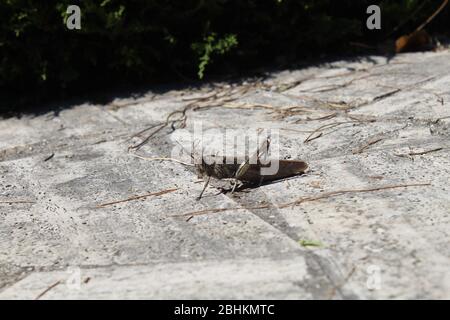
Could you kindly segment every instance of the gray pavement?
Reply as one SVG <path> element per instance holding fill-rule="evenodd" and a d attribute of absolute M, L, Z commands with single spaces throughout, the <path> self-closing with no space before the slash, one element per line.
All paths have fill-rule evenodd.
<path fill-rule="evenodd" d="M 119 98 L 105 105 L 88 103 L 72 106 L 56 113 L 0 120 L 0 299 L 109 299 L 113 298 L 160 299 L 248 299 L 399 299 L 450 298 L 450 55 L 448 51 L 397 55 L 391 60 L 374 56 L 351 61 L 339 61 L 302 69 L 270 73 L 264 80 L 248 80 L 239 84 L 213 83 L 200 88 L 148 93 L 134 98 Z M 213 182 L 199 202 L 195 199 L 203 187 L 196 174 L 184 166 L 174 162 L 147 161 L 133 156 L 127 149 L 141 142 L 149 131 L 133 138 L 142 129 L 165 122 L 169 113 L 186 108 L 186 128 L 179 128 L 180 121 L 163 128 L 135 153 L 148 157 L 170 157 L 178 142 L 188 147 L 195 123 L 202 123 L 211 152 L 218 148 L 224 129 L 239 136 L 259 128 L 279 129 L 280 158 L 303 159 L 310 167 L 304 175 L 232 194 L 220 193 L 219 182 Z M 174 188 L 173 192 L 102 206 L 98 205 Z M 187 213 L 211 208 L 246 208 L 192 215 Z M 310 200 L 287 206 L 283 205 L 306 197 Z M 265 203 L 270 205 L 262 209 L 254 208 Z M 395 188 L 391 186 L 422 184 Z M 170 118 L 179 120 L 179 113 Z"/>

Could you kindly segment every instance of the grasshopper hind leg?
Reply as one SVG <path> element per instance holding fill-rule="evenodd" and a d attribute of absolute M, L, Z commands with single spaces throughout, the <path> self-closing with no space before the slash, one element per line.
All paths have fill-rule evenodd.
<path fill-rule="evenodd" d="M 237 185 L 237 181 L 235 180 L 233 180 L 232 185 L 231 194 L 233 194 L 235 190 Z"/>
<path fill-rule="evenodd" d="M 239 182 L 239 180 L 237 179 L 233 179 L 232 185 L 231 194 L 233 194 Z"/>

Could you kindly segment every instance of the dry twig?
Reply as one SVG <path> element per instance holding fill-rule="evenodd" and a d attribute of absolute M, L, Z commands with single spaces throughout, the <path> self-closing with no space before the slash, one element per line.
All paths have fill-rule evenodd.
<path fill-rule="evenodd" d="M 174 189 L 169 189 L 153 193 L 144 194 L 144 195 L 135 196 L 125 199 L 111 202 L 97 205 L 96 208 L 104 208 L 104 207 L 116 204 L 130 201 L 137 200 L 151 196 L 157 196 L 172 192 L 178 190 L 178 188 L 172 188 Z"/>
<path fill-rule="evenodd" d="M 439 151 L 443 149 L 443 147 L 440 147 L 433 149 L 420 152 L 410 152 L 409 154 L 410 156 L 421 155 L 427 154 L 432 152 Z"/>
<path fill-rule="evenodd" d="M 133 153 L 129 153 L 132 155 L 140 159 L 148 161 L 170 161 L 182 164 L 188 166 L 196 166 L 192 164 L 184 162 L 180 160 L 174 158 L 162 157 L 147 157 L 141 156 Z"/>
<path fill-rule="evenodd" d="M 429 150 L 417 152 L 412 151 L 408 153 L 404 154 L 395 154 L 396 156 L 403 157 L 412 156 L 423 155 L 434 152 L 439 151 L 443 149 L 443 147 L 440 147 L 436 148 Z"/>
<path fill-rule="evenodd" d="M 442 3 L 435 12 L 422 23 L 416 30 L 416 31 L 420 31 L 421 30 L 435 18 L 445 7 L 448 3 L 448 0 L 444 0 Z"/>
<path fill-rule="evenodd" d="M 328 300 L 332 299 L 335 295 L 338 290 L 340 291 L 342 288 L 349 280 L 354 273 L 356 269 L 356 266 L 353 266 L 350 271 L 345 278 L 344 278 L 342 282 L 332 287 L 329 293 Z"/>
<path fill-rule="evenodd" d="M 52 289 L 59 285 L 61 282 L 61 280 L 59 280 L 57 281 L 51 285 L 38 295 L 34 300 L 38 300 L 42 297 L 48 292 Z"/>
<path fill-rule="evenodd" d="M 0 204 L 29 204 L 36 203 L 35 201 L 23 200 L 0 200 Z"/>
<path fill-rule="evenodd" d="M 258 206 L 250 207 L 241 207 L 219 208 L 207 209 L 196 211 L 194 211 L 182 214 L 173 215 L 170 217 L 184 217 L 197 216 L 211 213 L 215 213 L 234 210 L 251 210 L 266 209 L 272 207 L 283 208 L 296 206 L 301 204 L 305 202 L 309 202 L 342 195 L 345 194 L 358 193 L 362 193 L 378 191 L 391 189 L 411 187 L 428 186 L 432 183 L 414 183 L 412 184 L 408 184 L 390 185 L 370 188 L 362 189 L 358 189 L 338 190 L 320 194 L 316 196 L 308 196 L 300 198 L 292 202 L 285 203 L 277 205 L 275 204 L 263 204 Z"/>
<path fill-rule="evenodd" d="M 304 141 L 304 143 L 307 143 L 318 138 L 322 136 L 323 134 L 322 130 L 326 129 L 330 129 L 344 124 L 355 123 L 360 122 L 362 121 L 345 121 L 341 122 L 338 122 L 326 124 L 319 127 L 312 132 Z"/>
<path fill-rule="evenodd" d="M 372 137 L 363 145 L 352 150 L 352 153 L 355 154 L 359 154 L 363 152 L 372 145 L 377 143 L 383 140 L 383 138 L 381 137 Z"/>

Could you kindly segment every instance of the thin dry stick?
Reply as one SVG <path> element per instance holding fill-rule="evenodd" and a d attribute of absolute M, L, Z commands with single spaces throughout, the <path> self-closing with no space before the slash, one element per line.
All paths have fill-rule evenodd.
<path fill-rule="evenodd" d="M 165 124 L 159 124 L 159 127 L 153 132 L 149 135 L 141 142 L 136 145 L 128 147 L 130 148 L 128 149 L 138 149 L 151 139 L 154 135 L 166 127 L 167 124 L 163 123 Z M 145 129 L 141 132 L 144 132 L 151 129 L 152 128 L 156 127 L 154 125 L 153 127 Z"/>
<path fill-rule="evenodd" d="M 152 129 L 156 127 L 164 125 L 166 123 L 160 123 L 153 125 L 142 130 L 136 133 L 129 138 L 131 139 L 140 135 L 147 131 Z"/>
<path fill-rule="evenodd" d="M 307 118 L 308 121 L 326 120 L 327 120 L 331 119 L 337 116 L 338 115 L 335 111 L 334 113 L 326 115 L 321 117 L 315 118 Z"/>
<path fill-rule="evenodd" d="M 185 124 L 186 120 L 186 114 L 187 110 L 195 106 L 195 102 L 192 103 L 189 103 L 186 107 L 181 110 L 176 110 L 172 112 L 166 117 L 166 121 L 165 122 L 154 125 L 142 130 L 139 132 L 133 135 L 131 138 L 138 136 L 147 131 L 155 128 L 158 127 L 158 128 L 145 138 L 143 141 L 136 145 L 130 146 L 129 149 L 138 149 L 151 139 L 157 133 L 168 126 L 171 121 L 170 120 L 173 115 L 181 113 L 181 117 L 178 119 L 172 121 L 172 125 L 176 122 L 181 122 L 181 124 L 182 128 Z"/>
<path fill-rule="evenodd" d="M 315 201 L 318 200 L 337 196 L 350 193 L 362 193 L 378 191 L 382 190 L 409 187 L 424 186 L 428 186 L 432 183 L 418 183 L 414 184 L 410 184 L 392 185 L 370 188 L 366 189 L 359 189 L 341 190 L 328 192 L 317 196 L 304 197 L 292 202 L 279 205 L 279 208 L 286 208 L 286 207 L 298 205 L 305 202 Z"/>
<path fill-rule="evenodd" d="M 395 154 L 396 156 L 403 157 L 410 156 L 423 155 L 434 152 L 439 151 L 445 148 L 442 147 L 439 147 L 434 149 L 418 152 L 414 152 L 414 151 L 404 154 Z"/>
<path fill-rule="evenodd" d="M 213 92 L 213 94 L 208 95 L 200 97 L 184 98 L 181 100 L 186 102 L 189 101 L 195 101 L 195 102 L 207 100 L 216 97 L 218 93 L 217 92 Z"/>
<path fill-rule="evenodd" d="M 179 122 L 181 128 L 185 127 L 187 119 L 187 111 L 191 110 L 195 111 L 201 109 L 207 109 L 217 107 L 243 109 L 250 109 L 257 108 L 270 109 L 283 114 L 284 109 L 276 110 L 279 109 L 269 105 L 260 104 L 248 105 L 236 105 L 226 104 L 236 100 L 240 96 L 244 95 L 250 90 L 251 86 L 244 86 L 246 87 L 236 89 L 232 88 L 201 97 L 197 98 L 187 98 L 182 101 L 191 101 L 182 109 L 171 112 L 167 117 L 165 122 L 148 127 L 133 135 L 130 139 L 140 135 L 149 130 L 157 128 L 141 142 L 135 145 L 129 147 L 129 149 L 138 149 L 150 140 L 152 137 L 172 123 L 173 130 L 175 123 Z M 170 120 L 175 114 L 180 114 L 181 116 L 174 120 Z"/>
<path fill-rule="evenodd" d="M 353 150 L 352 151 L 353 154 L 359 154 L 366 150 L 368 148 L 372 145 L 377 143 L 384 139 L 380 137 L 377 138 L 372 138 L 367 142 L 363 145 Z"/>
<path fill-rule="evenodd" d="M 168 126 L 170 122 L 171 117 L 177 114 L 181 114 L 181 117 L 177 119 L 172 121 L 172 126 L 177 122 L 181 122 L 181 127 L 184 127 L 187 119 L 186 112 L 194 107 L 195 107 L 197 101 L 193 101 L 195 102 L 190 103 L 185 107 L 181 110 L 176 110 L 172 112 L 166 117 L 166 121 L 164 123 L 160 123 L 149 127 L 133 135 L 131 138 L 138 136 L 145 132 L 154 128 L 159 127 L 155 130 L 142 141 L 136 145 L 130 146 L 129 149 L 135 149 L 137 150 L 150 140 L 150 139 L 160 131 Z"/>
<path fill-rule="evenodd" d="M 442 120 L 449 119 L 450 117 L 450 116 L 445 116 L 447 117 L 442 117 L 437 119 L 434 121 L 432 122 L 436 124 L 437 123 Z"/>
<path fill-rule="evenodd" d="M 385 40 L 389 38 L 396 32 L 401 28 L 409 21 L 414 17 L 416 17 L 419 12 L 424 8 L 428 1 L 429 0 L 424 0 L 426 1 L 422 1 L 422 3 L 405 19 L 389 32 L 383 39 Z"/>
<path fill-rule="evenodd" d="M 349 273 L 347 275 L 343 280 L 343 281 L 332 288 L 331 287 L 330 293 L 328 297 L 328 300 L 332 299 L 336 293 L 337 290 L 341 290 L 342 288 L 348 281 L 354 273 L 356 269 L 356 266 L 353 266 Z"/>
<path fill-rule="evenodd" d="M 433 152 L 439 151 L 443 149 L 443 147 L 440 147 L 433 149 L 420 152 L 410 152 L 409 154 L 410 156 L 421 155 L 427 154 Z"/>
<path fill-rule="evenodd" d="M 324 132 L 319 132 L 316 136 L 312 137 L 311 138 L 312 134 L 306 139 L 305 139 L 304 143 L 306 143 L 312 141 L 321 137 L 322 137 L 323 133 Z"/>
<path fill-rule="evenodd" d="M 170 217 L 175 217 L 196 216 L 210 213 L 214 213 L 227 211 L 232 210 L 241 210 L 246 208 L 235 207 L 231 207 L 233 208 L 223 208 L 207 209 L 196 211 L 186 213 L 182 214 L 173 215 Z"/>
<path fill-rule="evenodd" d="M 323 101 L 316 99 L 316 101 L 321 102 L 326 105 L 327 108 L 330 109 L 334 110 L 347 111 L 352 109 L 356 107 L 346 103 L 338 103 Z"/>
<path fill-rule="evenodd" d="M 377 86 L 387 88 L 394 89 L 394 91 L 389 92 L 385 95 L 383 95 L 379 96 L 377 100 L 381 99 L 379 98 L 384 98 L 389 95 L 402 91 L 413 88 L 416 90 L 425 92 L 426 93 L 433 95 L 437 98 L 437 101 L 443 105 L 444 105 L 444 98 L 439 94 L 431 90 L 424 88 L 417 88 L 417 86 L 423 83 L 425 83 L 437 77 L 433 76 L 432 76 L 425 79 L 411 85 L 406 86 L 401 88 L 402 87 L 397 87 L 385 85 L 378 84 Z"/>
<path fill-rule="evenodd" d="M 211 105 L 199 106 L 193 109 L 195 111 L 202 109 L 203 110 L 212 108 L 217 107 L 232 109 L 251 109 L 249 110 L 258 109 L 262 109 L 269 110 L 273 113 L 278 114 L 278 117 L 282 119 L 283 118 L 294 115 L 300 113 L 311 112 L 311 111 L 301 106 L 278 107 L 271 105 L 267 104 L 237 103 L 230 103 L 226 104 L 218 103 L 220 104 Z"/>
<path fill-rule="evenodd" d="M 59 280 L 57 281 L 51 285 L 38 295 L 34 300 L 38 300 L 42 297 L 48 292 L 52 289 L 54 288 L 61 283 L 61 280 Z"/>
<path fill-rule="evenodd" d="M 354 82 L 358 80 L 361 80 L 370 77 L 374 76 L 370 74 L 356 78 L 352 79 L 346 83 L 334 85 L 327 85 L 311 90 L 304 90 L 304 92 L 318 93 L 323 92 L 331 91 L 346 87 L 350 85 Z"/>
<path fill-rule="evenodd" d="M 275 108 L 276 107 L 270 105 L 264 104 L 259 104 L 239 103 L 229 103 L 225 104 L 219 103 L 221 104 L 216 104 L 212 105 L 210 104 L 202 106 L 198 106 L 193 109 L 194 111 L 203 110 L 209 109 L 217 107 L 232 109 L 253 109 L 257 108 L 262 109 L 267 109 L 274 110 Z"/>
<path fill-rule="evenodd" d="M 287 128 L 280 128 L 280 130 L 289 131 L 301 133 L 311 133 L 315 131 L 311 130 L 299 130 Z"/>
<path fill-rule="evenodd" d="M 347 117 L 358 122 L 367 122 L 372 123 L 370 122 L 375 122 L 378 120 L 374 117 L 365 117 L 357 116 L 349 114 L 345 114 Z"/>
<path fill-rule="evenodd" d="M 48 161 L 53 158 L 55 154 L 53 153 L 50 154 L 50 155 L 46 157 L 43 161 L 45 162 Z"/>
<path fill-rule="evenodd" d="M 1 199 L 0 204 L 21 204 L 36 203 L 35 201 L 23 200 L 2 200 Z"/>
<path fill-rule="evenodd" d="M 277 85 L 275 91 L 281 93 L 297 86 L 303 82 L 306 81 L 310 80 L 315 78 L 315 76 L 310 76 L 303 79 L 297 80 L 290 83 L 282 83 Z"/>
<path fill-rule="evenodd" d="M 326 129 L 330 129 L 343 124 L 358 123 L 369 123 L 377 121 L 374 119 L 365 119 L 351 118 L 354 120 L 349 121 L 345 121 L 326 124 L 321 126 L 314 130 L 312 132 L 304 141 L 304 143 L 306 143 L 316 139 L 322 136 L 323 134 L 322 130 Z M 316 136 L 313 135 L 316 134 Z"/>
<path fill-rule="evenodd" d="M 174 189 L 169 189 L 153 193 L 144 194 L 144 195 L 135 196 L 125 199 L 111 202 L 97 205 L 96 208 L 103 208 L 107 206 L 116 204 L 130 201 L 137 200 L 151 196 L 157 196 L 172 192 L 178 190 L 178 188 L 172 188 Z"/>
<path fill-rule="evenodd" d="M 448 3 L 448 0 L 444 0 L 443 2 L 437 10 L 423 23 L 416 29 L 416 31 L 420 31 L 421 30 L 435 18 L 444 8 Z"/>
<path fill-rule="evenodd" d="M 361 121 L 342 121 L 344 122 L 339 122 L 327 124 L 321 126 L 313 131 L 304 141 L 304 143 L 307 143 L 322 136 L 323 134 L 322 130 L 326 129 L 330 129 L 343 124 L 354 123 L 359 122 Z"/>
<path fill-rule="evenodd" d="M 328 198 L 350 193 L 360 193 L 371 192 L 390 189 L 403 188 L 407 187 L 430 186 L 432 183 L 414 183 L 416 184 L 411 184 L 391 185 L 371 188 L 363 189 L 359 189 L 341 190 L 333 191 L 321 194 L 317 196 L 309 196 L 301 198 L 295 201 L 282 204 L 279 205 L 263 204 L 259 206 L 251 207 L 237 207 L 223 208 L 205 209 L 203 210 L 190 212 L 182 214 L 173 215 L 170 217 L 174 217 L 197 216 L 202 215 L 210 213 L 215 213 L 234 210 L 251 210 L 266 209 L 272 206 L 280 208 L 284 208 L 292 206 L 300 205 L 301 203 L 315 201 L 326 198 Z"/>
<path fill-rule="evenodd" d="M 188 166 L 196 166 L 192 164 L 184 162 L 180 160 L 174 158 L 162 157 L 144 157 L 136 154 L 130 153 L 132 155 L 140 159 L 148 161 L 170 161 L 175 162 Z"/>

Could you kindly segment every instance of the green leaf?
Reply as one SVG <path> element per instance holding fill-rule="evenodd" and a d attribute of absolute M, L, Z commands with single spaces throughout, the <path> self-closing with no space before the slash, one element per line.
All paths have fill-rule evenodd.
<path fill-rule="evenodd" d="M 299 244 L 304 247 L 321 247 L 325 246 L 319 241 L 311 240 L 308 240 L 302 239 L 298 241 Z"/>
<path fill-rule="evenodd" d="M 200 43 L 196 43 L 192 44 L 191 48 L 200 56 L 199 60 L 198 73 L 199 78 L 202 79 L 207 65 L 211 62 L 211 57 L 214 53 L 222 55 L 229 51 L 238 44 L 236 35 L 232 34 L 228 34 L 221 38 L 216 40 L 216 33 L 212 33 L 204 38 L 204 42 Z"/>

